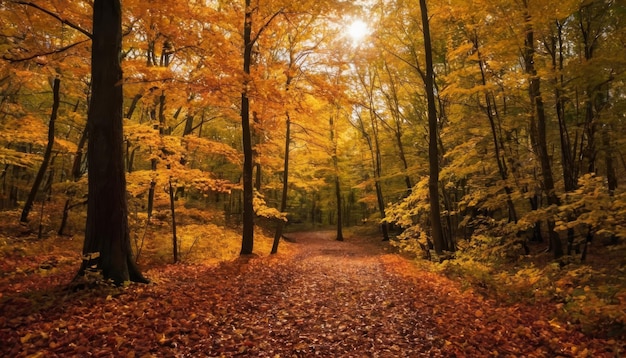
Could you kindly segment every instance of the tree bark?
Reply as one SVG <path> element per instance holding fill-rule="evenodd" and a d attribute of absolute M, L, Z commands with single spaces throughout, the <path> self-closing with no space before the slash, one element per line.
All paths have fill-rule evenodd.
<path fill-rule="evenodd" d="M 244 154 L 243 171 L 243 221 L 242 244 L 240 255 L 247 255 L 252 254 L 253 250 L 254 236 L 254 219 L 253 196 L 253 160 L 250 121 L 250 105 L 248 95 L 248 90 L 252 53 L 253 42 L 251 37 L 252 27 L 252 15 L 251 0 L 245 0 L 244 35 L 244 48 L 243 61 L 244 81 L 241 96 L 241 115 L 243 150 Z"/>
<path fill-rule="evenodd" d="M 420 0 L 420 6 L 422 17 L 423 32 L 426 63 L 426 73 L 424 79 L 426 89 L 428 108 L 429 150 L 429 197 L 431 209 L 430 215 L 431 223 L 431 234 L 436 254 L 441 255 L 443 251 L 448 249 L 443 237 L 443 231 L 441 222 L 439 192 L 439 169 L 438 136 L 437 134 L 438 124 L 434 88 L 434 75 L 431 40 L 426 0 Z"/>
<path fill-rule="evenodd" d="M 60 100 L 59 90 L 60 84 L 60 79 L 55 77 L 53 84 L 53 102 L 52 111 L 49 122 L 48 137 L 48 141 L 41 166 L 36 176 L 32 187 L 21 214 L 20 221 L 24 223 L 28 222 L 28 216 L 32 208 L 36 195 L 39 190 L 40 185 L 48 168 L 50 162 L 55 135 L 55 122 L 57 117 Z"/>
<path fill-rule="evenodd" d="M 289 174 L 289 160 L 290 142 L 291 140 L 290 135 L 290 131 L 291 123 L 289 114 L 287 111 L 286 116 L 285 148 L 284 164 L 283 173 L 283 180 L 282 193 L 280 207 L 280 212 L 285 212 L 287 205 L 288 184 Z M 279 246 L 280 239 L 283 235 L 284 221 L 280 220 L 277 225 L 276 231 L 274 237 L 271 254 L 276 254 Z"/>
<path fill-rule="evenodd" d="M 133 260 L 130 242 L 123 153 L 123 109 L 122 72 L 119 58 L 122 43 L 121 24 L 121 5 L 119 0 L 94 0 L 93 13 L 92 70 L 92 94 L 87 123 L 89 136 L 87 157 L 89 166 L 88 175 L 88 191 L 89 195 L 85 236 L 83 251 L 83 261 L 77 275 L 84 276 L 85 272 L 95 269 L 101 272 L 104 279 L 111 280 L 118 285 L 128 281 L 147 282 Z"/>
<path fill-rule="evenodd" d="M 178 248 L 177 229 L 175 213 L 175 200 L 174 189 L 172 184 L 172 180 L 170 177 L 169 184 L 169 189 L 170 207 L 172 218 L 172 234 L 173 256 L 173 263 L 177 263 L 179 261 Z"/>
<path fill-rule="evenodd" d="M 332 150 L 332 158 L 334 173 L 335 194 L 336 204 L 337 219 L 336 226 L 336 241 L 344 241 L 343 233 L 342 210 L 341 189 L 339 175 L 339 171 L 337 151 L 337 140 L 335 132 L 335 125 L 333 117 L 331 115 L 330 120 L 330 135 Z"/>
<path fill-rule="evenodd" d="M 496 124 L 497 113 L 496 104 L 489 92 L 485 92 L 485 111 L 488 118 L 491 129 L 494 147 L 494 153 L 500 175 L 504 183 L 504 189 L 507 196 L 508 218 L 509 222 L 517 223 L 517 214 L 515 206 L 511 198 L 512 190 L 507 183 L 508 177 L 508 170 L 503 149 L 500 144 L 502 139 L 498 136 L 498 132 Z M 487 84 L 485 72 L 485 64 L 480 52 L 478 36 L 474 37 L 474 44 L 478 57 L 478 64 L 480 69 L 482 85 L 486 87 Z"/>
<path fill-rule="evenodd" d="M 541 82 L 534 65 L 534 56 L 535 52 L 534 43 L 534 33 L 528 9 L 525 9 L 526 33 L 524 55 L 523 53 L 526 74 L 529 76 L 529 87 L 528 91 L 531 105 L 530 121 L 531 135 L 534 139 L 533 143 L 541 166 L 541 170 L 543 185 L 543 189 L 546 195 L 548 205 L 559 205 L 559 200 L 555 191 L 554 180 L 552 174 L 547 142 L 546 135 L 546 118 L 544 104 L 541 95 Z M 555 224 L 553 219 L 548 219 L 547 224 L 550 243 L 550 247 L 553 251 L 555 259 L 563 256 L 563 251 L 562 244 L 558 235 L 554 230 Z"/>

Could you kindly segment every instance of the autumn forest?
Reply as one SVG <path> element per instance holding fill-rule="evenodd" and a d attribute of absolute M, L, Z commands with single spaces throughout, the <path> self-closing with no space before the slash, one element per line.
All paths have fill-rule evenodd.
<path fill-rule="evenodd" d="M 1 0 L 0 9 L 0 355 L 10 357 L 89 356 L 107 357 L 222 356 L 395 356 L 619 357 L 626 353 L 626 5 L 621 0 L 303 0 L 191 0 Z"/>

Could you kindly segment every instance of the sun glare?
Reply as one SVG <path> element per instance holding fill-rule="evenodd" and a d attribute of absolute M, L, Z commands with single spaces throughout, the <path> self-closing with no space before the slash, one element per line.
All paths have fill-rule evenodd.
<path fill-rule="evenodd" d="M 365 36 L 369 34 L 369 29 L 366 23 L 360 20 L 355 20 L 348 25 L 347 31 L 349 36 L 355 43 L 359 43 Z"/>

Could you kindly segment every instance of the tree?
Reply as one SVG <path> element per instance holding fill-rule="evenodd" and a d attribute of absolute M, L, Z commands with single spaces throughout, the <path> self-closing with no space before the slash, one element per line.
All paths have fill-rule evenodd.
<path fill-rule="evenodd" d="M 524 7 L 523 12 L 525 20 L 525 46 L 523 50 L 522 57 L 524 61 L 524 70 L 528 77 L 528 81 L 529 85 L 528 92 L 531 110 L 529 114 L 530 124 L 531 141 L 536 150 L 536 154 L 540 162 L 543 188 L 547 198 L 547 205 L 559 204 L 559 200 L 556 194 L 546 136 L 547 125 L 547 121 L 544 103 L 541 90 L 541 77 L 539 76 L 535 67 L 535 34 L 529 10 L 527 1 L 524 1 Z M 562 245 L 558 235 L 554 230 L 555 225 L 554 220 L 549 219 L 547 224 L 548 228 L 550 247 L 553 251 L 556 259 L 563 255 Z"/>
<path fill-rule="evenodd" d="M 431 235 L 436 253 L 441 254 L 448 249 L 443 237 L 439 198 L 439 164 L 438 141 L 438 124 L 435 98 L 434 75 L 432 52 L 428 14 L 426 0 L 420 0 L 420 7 L 422 14 L 422 21 L 424 41 L 426 71 L 424 81 L 425 82 L 428 105 L 429 150 L 429 190 L 431 228 Z"/>
<path fill-rule="evenodd" d="M 343 232 L 343 226 L 342 205 L 341 188 L 339 175 L 339 171 L 337 147 L 337 138 L 335 120 L 332 115 L 329 120 L 330 136 L 331 154 L 333 166 L 333 172 L 335 189 L 336 211 L 337 216 L 336 231 L 336 241 L 344 241 Z"/>
<path fill-rule="evenodd" d="M 254 219 L 253 196 L 253 154 L 250 123 L 250 103 L 247 86 L 250 84 L 250 70 L 252 59 L 252 48 L 254 44 L 252 37 L 252 9 L 250 0 L 245 0 L 244 30 L 243 36 L 244 42 L 243 65 L 244 78 L 243 89 L 241 95 L 241 116 L 243 151 L 244 156 L 243 169 L 243 226 L 241 255 L 247 255 L 252 254 L 253 250 L 254 236 Z"/>
<path fill-rule="evenodd" d="M 44 176 L 48 169 L 48 166 L 50 162 L 55 135 L 55 123 L 57 116 L 60 100 L 59 90 L 60 82 L 60 78 L 55 78 L 53 84 L 53 98 L 54 96 L 52 111 L 49 122 L 48 137 L 48 143 L 45 150 L 42 164 L 36 176 L 32 187 L 26 202 L 25 202 L 23 210 L 21 214 L 20 221 L 24 223 L 28 221 L 28 217 L 37 193 Z"/>
<path fill-rule="evenodd" d="M 123 107 L 122 74 L 120 59 L 122 41 L 121 20 L 121 5 L 119 0 L 95 0 L 93 6 L 92 61 L 92 94 L 88 116 L 88 128 L 89 136 L 87 157 L 89 166 L 88 177 L 88 200 L 87 217 L 82 264 L 79 270 L 79 276 L 85 275 L 87 271 L 94 269 L 101 271 L 104 279 L 109 279 L 118 285 L 128 281 L 145 283 L 149 281 L 141 274 L 133 259 L 129 233 L 126 188 L 123 154 Z"/>

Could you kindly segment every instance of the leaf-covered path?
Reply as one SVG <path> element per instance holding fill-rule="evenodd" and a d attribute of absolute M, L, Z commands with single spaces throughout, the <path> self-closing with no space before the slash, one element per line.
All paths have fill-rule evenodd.
<path fill-rule="evenodd" d="M 45 291 L 12 296 L 6 292 L 0 307 L 0 356 L 191 357 L 218 356 L 291 357 L 420 357 L 506 356 L 545 357 L 617 357 L 624 349 L 624 342 L 592 340 L 573 330 L 549 320 L 549 309 L 544 307 L 501 306 L 468 292 L 461 292 L 455 283 L 437 275 L 420 271 L 404 258 L 384 252 L 382 246 L 356 239 L 345 242 L 334 242 L 331 233 L 294 234 L 293 254 L 264 258 L 243 259 L 213 267 L 175 265 L 148 271 L 157 284 L 132 286 L 124 290 L 62 294 Z"/>

